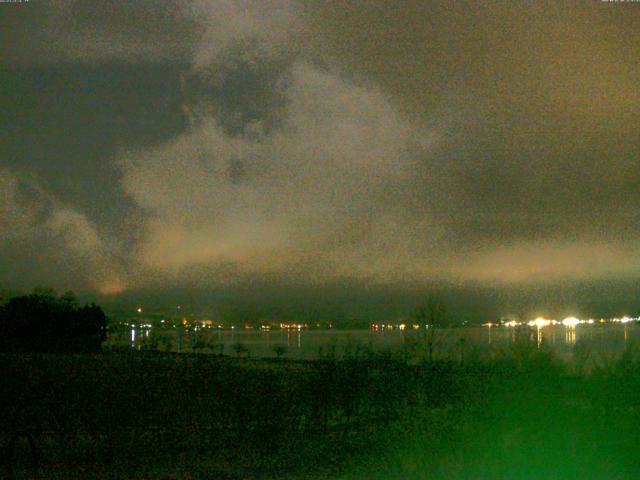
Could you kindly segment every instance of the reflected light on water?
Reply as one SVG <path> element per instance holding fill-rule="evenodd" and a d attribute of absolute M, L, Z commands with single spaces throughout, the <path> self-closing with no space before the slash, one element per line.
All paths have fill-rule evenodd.
<path fill-rule="evenodd" d="M 565 343 L 568 345 L 575 345 L 576 341 L 576 331 L 574 326 L 568 326 L 568 327 L 565 332 Z"/>
<path fill-rule="evenodd" d="M 279 329 L 258 329 L 248 332 L 241 328 L 202 330 L 199 323 L 194 328 L 176 330 L 158 318 L 157 325 L 153 322 L 144 323 L 122 322 L 123 328 L 110 334 L 109 344 L 125 346 L 134 350 L 156 349 L 176 352 L 191 351 L 192 335 L 200 335 L 209 346 L 199 347 L 203 353 L 220 353 L 239 342 L 247 345 L 258 356 L 273 356 L 272 346 L 276 344 L 286 346 L 288 358 L 316 358 L 320 348 L 332 348 L 339 356 L 346 346 L 371 344 L 373 348 L 404 348 L 407 338 L 416 344 L 422 338 L 411 323 L 398 323 L 390 332 L 386 323 L 384 330 L 350 331 L 352 330 L 298 329 L 298 323 L 292 324 L 295 328 Z M 573 358 L 573 346 L 581 344 L 590 350 L 619 353 L 640 335 L 640 325 L 635 313 L 625 316 L 620 315 L 617 319 L 586 319 L 575 316 L 561 317 L 555 322 L 549 317 L 539 317 L 525 323 L 518 320 L 485 322 L 483 328 L 479 325 L 457 329 L 442 329 L 437 332 L 440 352 L 444 354 L 458 355 L 459 345 L 453 341 L 464 331 L 468 347 L 482 352 L 485 347 L 492 351 L 497 351 L 515 343 L 527 344 L 534 348 L 546 347 L 561 354 L 563 358 Z"/>

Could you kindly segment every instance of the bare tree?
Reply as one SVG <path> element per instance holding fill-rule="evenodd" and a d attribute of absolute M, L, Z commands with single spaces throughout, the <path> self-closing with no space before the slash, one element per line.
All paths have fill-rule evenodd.
<path fill-rule="evenodd" d="M 438 337 L 438 330 L 439 330 L 449 325 L 449 316 L 447 312 L 446 306 L 440 298 L 434 295 L 429 295 L 424 303 L 416 309 L 415 317 L 421 328 L 424 328 L 424 336 L 426 344 L 429 362 L 433 361 L 434 350 Z"/>
<path fill-rule="evenodd" d="M 286 347 L 282 345 L 277 345 L 273 347 L 273 351 L 276 355 L 277 359 L 281 359 L 282 357 L 286 352 Z"/>

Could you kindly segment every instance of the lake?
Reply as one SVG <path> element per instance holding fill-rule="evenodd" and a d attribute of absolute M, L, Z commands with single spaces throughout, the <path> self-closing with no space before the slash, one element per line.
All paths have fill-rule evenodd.
<path fill-rule="evenodd" d="M 151 349 L 190 352 L 237 354 L 239 350 L 254 357 L 276 357 L 276 347 L 282 347 L 284 358 L 297 359 L 314 359 L 327 354 L 343 355 L 347 352 L 354 352 L 368 348 L 376 350 L 388 349 L 397 351 L 415 348 L 426 343 L 424 331 L 402 330 L 397 329 L 380 331 L 364 330 L 274 330 L 266 331 L 237 329 L 233 330 L 203 329 L 197 332 L 174 329 L 161 330 L 133 328 L 126 332 L 111 336 L 106 346 L 129 346 L 134 349 Z M 458 358 L 462 356 L 480 355 L 507 350 L 516 344 L 528 344 L 537 348 L 549 349 L 567 360 L 588 358 L 592 361 L 606 361 L 617 357 L 629 346 L 640 343 L 640 327 L 636 323 L 622 324 L 584 324 L 575 326 L 553 325 L 542 327 L 477 327 L 442 329 L 436 331 L 434 345 L 435 354 L 442 358 Z"/>

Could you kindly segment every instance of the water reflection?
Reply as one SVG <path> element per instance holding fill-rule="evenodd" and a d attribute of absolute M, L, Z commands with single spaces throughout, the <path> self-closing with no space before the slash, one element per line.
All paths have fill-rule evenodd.
<path fill-rule="evenodd" d="M 334 351 L 336 356 L 342 356 L 346 350 L 367 346 L 373 349 L 403 349 L 409 345 L 416 351 L 425 340 L 422 332 L 411 329 L 375 332 L 368 330 L 351 331 L 331 330 L 272 330 L 268 331 L 250 330 L 200 330 L 196 332 L 183 328 L 142 328 L 138 326 L 129 326 L 118 334 L 111 335 L 108 343 L 138 350 L 160 350 L 180 352 L 193 352 L 202 353 L 218 354 L 231 352 L 234 345 L 241 344 L 249 350 L 252 356 L 261 357 L 276 356 L 274 346 L 280 345 L 286 348 L 285 358 L 316 359 L 321 349 L 325 352 Z M 620 322 L 603 325 L 599 323 L 571 325 L 559 322 L 555 325 L 537 326 L 520 325 L 512 328 L 494 326 L 490 328 L 474 327 L 451 329 L 439 329 L 437 333 L 438 350 L 443 355 L 458 355 L 459 347 L 455 341 L 463 336 L 466 340 L 465 350 L 481 352 L 485 349 L 497 351 L 508 349 L 515 343 L 524 342 L 539 348 L 547 347 L 564 356 L 573 356 L 574 346 L 589 350 L 595 355 L 615 355 L 640 337 L 640 328 L 633 322 Z"/>
<path fill-rule="evenodd" d="M 575 345 L 576 341 L 576 331 L 575 326 L 566 326 L 565 329 L 565 343 L 568 345 Z"/>
<path fill-rule="evenodd" d="M 134 349 L 141 350 L 143 337 L 140 336 L 136 330 L 136 328 L 132 326 L 130 332 L 130 345 L 132 349 Z M 149 331 L 149 329 L 145 332 L 147 336 Z"/>

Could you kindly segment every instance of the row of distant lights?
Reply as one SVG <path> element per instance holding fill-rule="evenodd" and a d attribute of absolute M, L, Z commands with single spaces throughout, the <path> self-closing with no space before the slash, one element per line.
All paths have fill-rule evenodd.
<path fill-rule="evenodd" d="M 130 323 L 124 322 L 123 325 L 125 326 L 129 326 L 133 328 L 142 328 L 140 329 L 148 328 L 152 328 L 153 325 L 148 323 L 143 323 L 139 324 L 135 323 Z"/>
<path fill-rule="evenodd" d="M 402 331 L 410 327 L 404 323 L 399 325 L 387 324 L 372 324 L 371 327 L 374 331 L 387 330 L 392 330 L 395 328 Z M 421 326 L 417 324 L 410 325 L 414 330 L 418 330 Z M 428 325 L 425 325 L 425 328 L 428 328 Z"/>
<path fill-rule="evenodd" d="M 560 321 L 551 319 L 546 319 L 542 317 L 539 317 L 526 323 L 528 326 L 535 327 L 545 327 L 551 325 L 559 325 L 559 324 L 570 327 L 574 327 L 580 324 L 593 324 L 597 322 L 594 319 L 582 320 L 575 317 L 568 317 Z M 620 323 L 624 324 L 640 320 L 640 317 L 633 318 L 626 316 L 619 318 L 613 318 L 609 320 L 600 319 L 598 323 Z M 523 325 L 523 322 L 513 320 L 502 324 L 507 327 L 515 327 Z M 486 323 L 482 325 L 484 326 L 490 327 L 498 324 Z"/>

